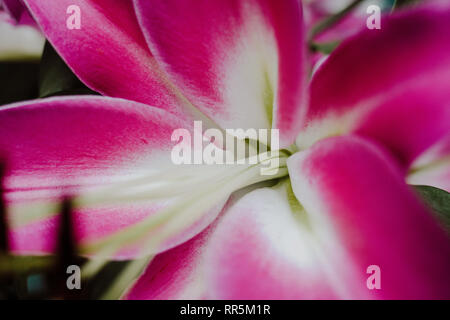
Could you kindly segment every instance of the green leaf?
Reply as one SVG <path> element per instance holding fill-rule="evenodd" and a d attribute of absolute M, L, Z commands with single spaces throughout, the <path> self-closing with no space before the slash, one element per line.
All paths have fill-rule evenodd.
<path fill-rule="evenodd" d="M 310 45 L 310 50 L 313 52 L 320 52 L 326 54 L 330 54 L 340 43 L 340 41 L 333 41 L 329 42 L 322 42 L 324 43 L 312 42 Z"/>
<path fill-rule="evenodd" d="M 444 190 L 429 186 L 413 186 L 416 191 L 424 201 L 440 219 L 446 230 L 450 232 L 450 194 Z"/>
<path fill-rule="evenodd" d="M 90 94 L 98 94 L 86 87 L 74 74 L 54 49 L 49 42 L 46 42 L 40 67 L 39 80 L 39 97 L 46 97 L 58 95 L 67 95 Z"/>
<path fill-rule="evenodd" d="M 2 105 L 20 101 L 33 99 L 38 97 L 38 85 L 39 63 L 35 62 L 27 62 L 0 62 L 0 105 Z"/>

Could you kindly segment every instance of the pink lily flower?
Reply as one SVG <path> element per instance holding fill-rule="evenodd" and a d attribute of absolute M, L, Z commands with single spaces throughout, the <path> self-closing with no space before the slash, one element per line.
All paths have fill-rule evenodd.
<path fill-rule="evenodd" d="M 445 187 L 450 136 L 450 41 L 450 6 L 430 6 L 385 18 L 382 30 L 363 30 L 337 48 L 308 83 L 301 3 L 295 0 L 207 1 L 187 1 L 25 0 L 28 7 L 52 45 L 83 82 L 106 97 L 58 97 L 15 104 L 0 108 L 0 148 L 9 162 L 6 184 L 11 226 L 10 243 L 15 253 L 46 253 L 54 251 L 58 223 L 57 202 L 63 191 L 77 194 L 76 235 L 84 254 L 124 258 L 158 254 L 123 297 L 131 299 L 314 299 L 373 299 L 450 298 L 450 240 L 434 216 L 406 183 L 411 171 L 414 183 L 429 181 Z M 222 128 L 276 128 L 280 130 L 280 167 L 277 176 L 261 176 L 259 166 L 223 167 L 201 166 L 166 170 L 172 147 L 171 133 L 177 128 L 192 129 L 194 118 Z M 65 9 L 74 3 L 81 8 L 81 30 L 67 30 Z M 381 288 L 369 289 L 367 269 L 374 265 L 380 268 Z M 444 163 L 437 174 L 435 163 Z"/>

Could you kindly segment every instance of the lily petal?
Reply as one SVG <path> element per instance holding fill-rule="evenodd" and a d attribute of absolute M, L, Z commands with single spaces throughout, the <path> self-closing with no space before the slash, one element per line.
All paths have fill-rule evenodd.
<path fill-rule="evenodd" d="M 23 25 L 36 26 L 36 24 L 23 2 L 22 0 L 2 0 L 0 3 L 6 11 L 14 21 L 15 23 Z"/>
<path fill-rule="evenodd" d="M 308 111 L 307 120 L 297 140 L 298 145 L 302 148 L 310 146 L 315 142 L 325 137 L 353 132 L 376 139 L 386 145 L 406 167 L 421 153 L 440 140 L 450 131 L 450 89 L 449 85 L 450 73 L 450 45 L 447 34 L 450 29 L 450 6 L 436 6 L 432 6 L 401 13 L 390 18 L 384 18 L 381 30 L 365 30 L 346 42 L 336 49 L 314 75 L 310 89 L 310 107 Z"/>
<path fill-rule="evenodd" d="M 16 61 L 21 60 L 34 59 L 38 60 L 42 53 L 44 46 L 45 40 L 42 34 L 37 29 L 27 25 L 14 25 L 8 14 L 0 10 L 0 61 L 6 61 L 11 60 Z"/>
<path fill-rule="evenodd" d="M 116 1 L 98 0 L 69 0 L 53 1 L 25 0 L 25 2 L 47 38 L 72 70 L 88 87 L 107 96 L 124 98 L 144 103 L 173 112 L 179 115 L 183 114 L 177 99 L 167 85 L 152 55 L 148 49 L 136 20 L 132 5 L 131 0 Z M 70 6 L 78 6 L 80 10 L 80 29 L 69 29 L 67 25 L 70 17 L 75 14 L 75 10 L 67 12 Z"/>
<path fill-rule="evenodd" d="M 415 161 L 412 166 L 407 180 L 409 184 L 420 185 L 427 185 L 436 187 L 450 192 L 450 136 L 439 142 L 428 150 Z"/>
<path fill-rule="evenodd" d="M 176 143 L 171 140 L 172 132 L 179 127 L 188 129 L 193 125 L 189 121 L 178 118 L 163 110 L 134 102 L 120 99 L 88 96 L 78 96 L 31 101 L 3 107 L 0 111 L 0 150 L 6 159 L 8 170 L 6 178 L 7 198 L 13 229 L 11 236 L 12 250 L 18 252 L 51 252 L 55 247 L 56 234 L 58 223 L 58 200 L 65 194 L 84 195 L 82 199 L 90 196 L 94 203 L 82 206 L 76 211 L 75 223 L 77 239 L 82 243 L 91 243 L 113 234 L 146 218 L 171 203 L 171 199 L 147 202 L 145 197 L 126 201 L 126 194 L 133 196 L 135 192 L 145 190 L 146 185 L 153 183 L 152 174 L 165 168 L 170 170 L 172 146 Z M 158 250 L 165 250 L 187 240 L 207 226 L 218 213 L 220 206 L 184 233 L 168 240 Z M 108 200 L 97 204 L 95 195 L 98 188 L 120 186 Z M 122 250 L 117 257 L 125 258 L 143 252 L 135 247 L 126 252 Z M 134 182 L 138 179 L 144 184 L 139 190 Z M 19 223 L 32 212 L 30 219 Z M 125 197 L 124 203 L 116 200 Z"/>
<path fill-rule="evenodd" d="M 338 41 L 341 41 L 357 33 L 361 29 L 366 27 L 366 21 L 367 17 L 365 10 L 370 3 L 366 1 L 365 5 L 360 7 L 357 7 L 331 27 L 316 35 L 315 40 L 322 43 Z M 305 24 L 309 30 L 323 20 L 331 16 L 336 14 L 346 8 L 352 2 L 347 0 L 340 0 L 326 1 L 321 0 L 317 1 L 308 1 L 304 4 L 305 16 Z"/>
<path fill-rule="evenodd" d="M 140 277 L 131 287 L 124 296 L 125 299 L 134 300 L 170 300 L 185 299 L 194 300 L 206 298 L 206 284 L 203 278 L 203 270 L 204 266 L 203 261 L 205 249 L 210 238 L 211 233 L 215 228 L 217 224 L 216 222 L 195 237 L 184 243 L 172 249 L 158 255 L 154 258 Z"/>
<path fill-rule="evenodd" d="M 281 183 L 275 187 L 260 189 L 249 193 L 235 203 L 227 212 L 212 235 L 207 251 L 205 261 L 206 282 L 208 286 L 208 297 L 214 299 L 324 299 L 337 298 L 330 284 L 324 281 L 326 272 L 317 251 L 314 242 L 313 235 L 304 223 L 305 213 L 294 197 L 289 183 Z"/>
<path fill-rule="evenodd" d="M 423 299 L 450 299 L 449 281 L 450 255 L 450 242 L 448 237 L 431 214 L 416 197 L 412 190 L 405 184 L 402 172 L 396 162 L 386 151 L 377 144 L 356 136 L 347 136 L 327 139 L 318 143 L 310 149 L 292 156 L 288 161 L 288 167 L 295 195 L 311 217 L 313 229 L 319 236 L 325 255 L 332 265 L 340 282 L 337 288 L 341 290 L 343 298 Z M 366 284 L 368 277 L 367 268 L 372 265 L 378 266 L 381 270 L 380 289 L 369 290 Z"/>
<path fill-rule="evenodd" d="M 316 266 L 317 260 L 313 248 L 309 246 L 308 232 L 299 225 L 296 209 L 290 208 L 288 204 L 288 184 L 284 183 L 274 188 L 266 188 L 252 191 L 240 199 L 236 194 L 223 210 L 223 214 L 207 229 L 195 238 L 175 248 L 156 256 L 142 275 L 125 296 L 128 299 L 212 299 L 321 298 L 331 297 L 328 284 L 322 281 L 322 270 Z M 314 289 L 303 294 L 301 284 Z"/>
<path fill-rule="evenodd" d="M 273 0 L 188 1 L 182 0 L 169 1 L 165 0 L 142 1 L 134 0 L 136 12 L 151 51 L 167 72 L 170 78 L 191 102 L 223 128 L 280 128 L 281 148 L 292 144 L 298 131 L 304 109 L 302 105 L 305 100 L 304 87 L 305 79 L 304 46 L 301 3 L 296 0 L 277 1 Z"/>

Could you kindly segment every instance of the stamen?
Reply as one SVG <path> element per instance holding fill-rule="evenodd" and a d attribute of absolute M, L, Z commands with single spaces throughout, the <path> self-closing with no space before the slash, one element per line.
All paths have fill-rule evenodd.
<path fill-rule="evenodd" d="M 114 247 L 118 249 L 124 244 L 132 244 L 139 240 L 151 231 L 162 226 L 172 220 L 176 219 L 176 225 L 182 228 L 187 228 L 216 203 L 222 199 L 227 197 L 233 192 L 249 185 L 268 180 L 279 178 L 287 175 L 287 170 L 285 166 L 285 160 L 281 159 L 282 168 L 272 168 L 278 171 L 277 175 L 267 176 L 262 176 L 260 172 L 261 164 L 249 166 L 242 168 L 231 175 L 227 171 L 227 175 L 223 174 L 219 180 L 208 183 L 208 180 L 205 181 L 205 186 L 180 198 L 174 204 L 163 210 L 156 215 L 151 216 L 136 224 L 126 228 L 109 237 L 103 239 L 97 243 L 84 245 L 82 250 L 88 253 L 92 253 L 104 250 L 111 252 L 110 248 Z M 235 172 L 235 168 L 230 168 Z"/>
<path fill-rule="evenodd" d="M 186 210 L 179 212 L 178 215 L 174 215 L 177 211 L 176 206 L 172 208 L 168 208 L 166 212 L 168 216 L 164 221 L 159 232 L 148 239 L 141 245 L 151 252 L 156 251 L 158 246 L 173 235 L 187 228 L 194 222 L 204 214 L 204 208 L 208 207 L 216 203 L 218 199 L 225 195 L 228 196 L 231 192 L 246 186 L 266 180 L 260 176 L 259 179 L 255 173 L 259 173 L 259 166 L 253 166 L 243 171 L 242 170 L 240 175 L 229 178 L 224 185 L 215 186 L 210 192 L 206 198 L 204 193 L 201 198 L 197 197 L 192 198 L 186 203 L 181 203 L 177 206 L 181 207 L 187 204 Z M 105 299 L 118 298 L 123 292 L 124 288 L 123 283 L 129 284 L 131 280 L 138 276 L 139 272 L 151 261 L 152 257 L 148 257 L 136 260 L 126 268 L 120 276 L 118 281 L 114 283 L 104 296 Z M 142 240 L 143 237 L 149 236 L 147 233 L 153 229 L 149 225 L 148 228 L 141 228 L 146 234 L 136 231 L 129 233 L 130 238 L 115 239 L 107 241 L 107 246 L 100 250 L 106 262 L 106 257 L 116 249 L 125 241 L 129 244 L 135 243 Z M 96 263 L 88 264 L 83 273 L 87 271 L 91 273 L 95 270 L 95 264 L 99 267 L 103 265 L 97 261 Z M 275 178 L 287 176 L 287 168 L 283 167 Z"/>

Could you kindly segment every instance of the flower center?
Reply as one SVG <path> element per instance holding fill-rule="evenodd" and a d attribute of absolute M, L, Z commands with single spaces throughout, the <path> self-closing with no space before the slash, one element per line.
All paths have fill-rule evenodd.
<path fill-rule="evenodd" d="M 291 154 L 287 151 L 270 151 L 258 156 L 259 161 L 255 164 L 245 160 L 245 164 L 221 165 L 191 165 L 173 166 L 156 174 L 150 175 L 115 185 L 102 190 L 78 197 L 74 202 L 78 208 L 116 204 L 135 204 L 141 201 L 148 204 L 157 206 L 163 204 L 161 209 L 138 222 L 100 240 L 82 244 L 81 252 L 107 258 L 125 247 L 138 243 L 149 252 L 156 252 L 159 246 L 170 238 L 184 231 L 206 216 L 208 212 L 216 206 L 224 202 L 234 192 L 245 187 L 261 182 L 281 178 L 287 176 L 286 158 Z M 274 159 L 278 165 L 274 167 Z"/>

